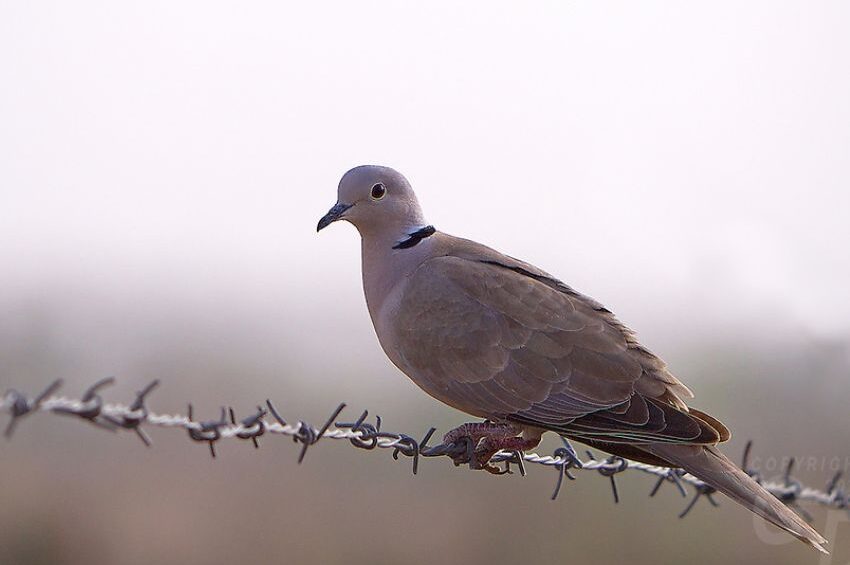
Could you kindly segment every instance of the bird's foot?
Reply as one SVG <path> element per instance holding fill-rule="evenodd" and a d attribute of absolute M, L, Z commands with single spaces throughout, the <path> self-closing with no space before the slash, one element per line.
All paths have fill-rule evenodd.
<path fill-rule="evenodd" d="M 482 469 L 494 474 L 505 474 L 508 468 L 502 469 L 490 463 L 490 459 L 499 451 L 521 451 L 535 447 L 540 443 L 540 434 L 528 434 L 520 427 L 509 424 L 495 423 L 486 421 L 478 423 L 466 423 L 446 433 L 443 438 L 443 445 L 457 445 L 463 442 L 470 448 L 451 457 L 456 465 L 468 463 L 472 469 Z"/>

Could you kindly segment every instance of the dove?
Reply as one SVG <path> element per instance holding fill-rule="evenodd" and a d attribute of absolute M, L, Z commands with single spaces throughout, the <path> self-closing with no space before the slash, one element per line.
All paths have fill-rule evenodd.
<path fill-rule="evenodd" d="M 469 422 L 446 434 L 445 444 L 467 439 L 474 445 L 471 467 L 499 472 L 488 460 L 500 450 L 526 450 L 535 447 L 547 431 L 621 457 L 664 467 L 681 468 L 773 524 L 824 553 L 825 538 L 721 453 L 716 445 L 731 438 L 726 426 L 710 415 L 686 404 L 694 395 L 608 308 L 535 266 L 503 254 L 477 242 L 442 233 L 427 222 L 409 181 L 393 168 L 368 165 L 351 168 L 339 182 L 337 202 L 318 223 L 317 232 L 340 219 L 352 223 L 361 236 L 362 279 L 367 306 L 379 343 L 392 363 L 430 396 L 483 422 Z"/>

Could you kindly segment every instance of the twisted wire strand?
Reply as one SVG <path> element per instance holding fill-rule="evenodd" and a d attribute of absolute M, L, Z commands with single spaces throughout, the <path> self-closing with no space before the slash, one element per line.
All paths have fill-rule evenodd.
<path fill-rule="evenodd" d="M 367 422 L 368 411 L 364 411 L 354 423 L 336 421 L 346 404 L 340 404 L 320 428 L 303 421 L 287 422 L 269 399 L 253 413 L 238 421 L 233 410 L 222 407 L 217 420 L 195 421 L 191 403 L 186 415 L 153 413 L 147 408 L 146 398 L 160 383 L 154 381 L 137 393 L 130 404 L 103 402 L 99 390 L 114 383 L 113 377 L 95 382 L 77 399 L 55 394 L 62 385 L 61 379 L 53 382 L 38 395 L 31 397 L 16 390 L 9 390 L 0 401 L 0 412 L 10 416 L 4 435 L 10 439 L 21 418 L 36 412 L 76 417 L 110 431 L 134 431 L 148 447 L 152 443 L 143 427 L 182 428 L 193 441 L 208 443 L 211 455 L 215 457 L 215 447 L 218 441 L 233 438 L 252 441 L 259 448 L 258 438 L 266 434 L 287 436 L 302 444 L 297 462 L 303 461 L 308 448 L 323 439 L 348 440 L 352 446 L 362 449 L 391 449 L 394 460 L 404 456 L 412 459 L 414 475 L 418 470 L 420 457 L 449 457 L 457 462 L 469 462 L 472 448 L 467 437 L 459 443 L 427 445 L 436 430 L 432 427 L 419 442 L 410 435 L 381 430 L 381 417 L 375 416 L 375 423 Z M 656 482 L 649 495 L 654 496 L 663 484 L 672 483 L 683 497 L 689 496 L 685 486 L 691 487 L 694 495 L 679 516 L 684 518 L 702 497 L 717 506 L 713 497 L 714 489 L 699 479 L 681 470 L 655 466 L 614 456 L 598 460 L 591 451 L 586 451 L 587 459 L 581 459 L 569 443 L 563 439 L 564 445 L 550 454 L 499 451 L 490 462 L 504 464 L 504 472 L 510 472 L 513 464 L 523 476 L 528 463 L 556 469 L 557 475 L 556 486 L 551 498 L 557 498 L 565 477 L 574 480 L 573 471 L 592 471 L 609 478 L 615 502 L 620 500 L 615 476 L 626 471 L 636 471 L 656 477 Z M 850 495 L 840 487 L 841 471 L 837 472 L 822 490 L 803 484 L 792 476 L 795 460 L 790 458 L 781 481 L 763 479 L 757 471 L 747 468 L 751 446 L 749 441 L 744 453 L 742 468 L 775 496 L 810 519 L 808 512 L 798 504 L 804 502 L 850 512 Z"/>

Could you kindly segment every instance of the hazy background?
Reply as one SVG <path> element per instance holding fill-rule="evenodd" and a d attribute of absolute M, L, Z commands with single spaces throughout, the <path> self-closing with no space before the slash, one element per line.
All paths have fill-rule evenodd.
<path fill-rule="evenodd" d="M 104 375 L 120 378 L 106 398 L 122 400 L 153 377 L 164 381 L 150 403 L 159 412 L 181 412 L 190 399 L 208 419 L 225 403 L 244 413 L 271 396 L 288 417 L 320 423 L 339 401 L 380 413 L 389 428 L 418 436 L 433 423 L 444 431 L 465 418 L 422 394 L 384 358 L 374 337 L 359 284 L 359 240 L 350 225 L 315 234 L 316 220 L 334 203 L 338 178 L 362 162 L 392 165 L 410 177 L 431 222 L 444 231 L 476 239 L 548 270 L 611 307 L 697 392 L 696 404 L 725 420 L 737 434 L 726 450 L 737 457 L 749 437 L 764 462 L 790 455 L 838 459 L 847 467 L 850 388 L 850 2 L 565 2 L 535 3 L 5 2 L 0 2 L 0 387 L 37 391 L 55 377 L 65 377 L 69 395 Z M 624 476 L 616 508 L 605 479 L 583 474 L 551 504 L 554 473 L 536 468 L 524 479 L 455 470 L 448 461 L 426 461 L 414 479 L 407 463 L 329 442 L 311 450 L 299 468 L 296 446 L 280 438 L 267 439 L 258 453 L 244 443 L 221 444 L 217 461 L 179 432 L 153 430 L 154 447 L 55 418 L 35 416 L 23 423 L 13 441 L 0 443 L 0 563 L 389 563 L 573 562 L 816 563 L 819 556 L 798 543 L 764 544 L 747 513 L 727 501 L 717 510 L 701 504 L 685 521 L 675 518 L 685 503 L 671 491 L 650 501 L 651 479 Z M 833 539 L 834 563 L 850 562 L 850 518 L 815 509 L 815 525 Z M 833 472 L 820 462 L 800 475 L 820 486 Z"/>

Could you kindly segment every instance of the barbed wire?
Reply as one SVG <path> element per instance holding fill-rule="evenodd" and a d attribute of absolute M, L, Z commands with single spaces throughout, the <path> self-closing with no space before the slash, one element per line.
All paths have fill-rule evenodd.
<path fill-rule="evenodd" d="M 186 416 L 151 413 L 146 404 L 148 395 L 160 384 L 157 379 L 138 391 L 130 404 L 106 403 L 100 395 L 101 389 L 116 382 L 113 377 L 94 382 L 78 399 L 55 395 L 64 382 L 59 378 L 34 397 L 10 389 L 0 401 L 0 413 L 7 412 L 10 417 L 4 435 L 10 439 L 21 419 L 36 412 L 75 417 L 112 432 L 133 431 L 147 447 L 153 443 L 142 426 L 184 429 L 191 440 L 208 444 L 211 456 L 216 457 L 215 445 L 220 441 L 233 438 L 251 441 L 257 449 L 260 437 L 266 434 L 288 436 L 301 445 L 297 463 L 303 462 L 308 449 L 323 439 L 346 440 L 354 447 L 367 450 L 390 449 L 395 460 L 402 456 L 412 459 L 412 471 L 416 475 L 422 457 L 449 457 L 458 465 L 471 462 L 474 446 L 468 437 L 450 444 L 427 445 L 436 431 L 432 426 L 419 441 L 410 435 L 382 430 L 382 419 L 376 415 L 373 423 L 368 421 L 369 412 L 364 410 L 354 422 L 337 421 L 346 404 L 339 404 L 319 428 L 301 420 L 291 423 L 285 420 L 270 400 L 245 417 L 238 420 L 232 408 L 222 407 L 218 419 L 202 421 L 195 420 L 193 406 L 189 403 Z M 703 497 L 715 507 L 714 489 L 699 479 L 681 470 L 651 465 L 614 456 L 598 460 L 592 451 L 586 451 L 587 459 L 582 460 L 567 440 L 562 438 L 563 444 L 549 455 L 535 453 L 500 451 L 493 456 L 491 463 L 504 465 L 503 472 L 511 473 L 513 464 L 524 477 L 528 463 L 555 469 L 557 478 L 551 500 L 557 499 L 565 478 L 575 480 L 574 471 L 595 472 L 609 479 L 615 503 L 620 501 L 615 476 L 627 471 L 636 471 L 656 477 L 656 481 L 648 496 L 654 496 L 664 484 L 671 483 L 684 498 L 688 496 L 687 485 L 694 493 L 679 517 L 685 517 Z M 744 451 L 742 469 L 783 502 L 799 511 L 810 521 L 812 516 L 799 504 L 805 502 L 850 512 L 850 495 L 840 485 L 842 471 L 836 472 L 823 489 L 808 487 L 792 476 L 796 459 L 790 457 L 780 480 L 765 480 L 758 471 L 749 467 L 752 442 L 748 442 Z"/>

